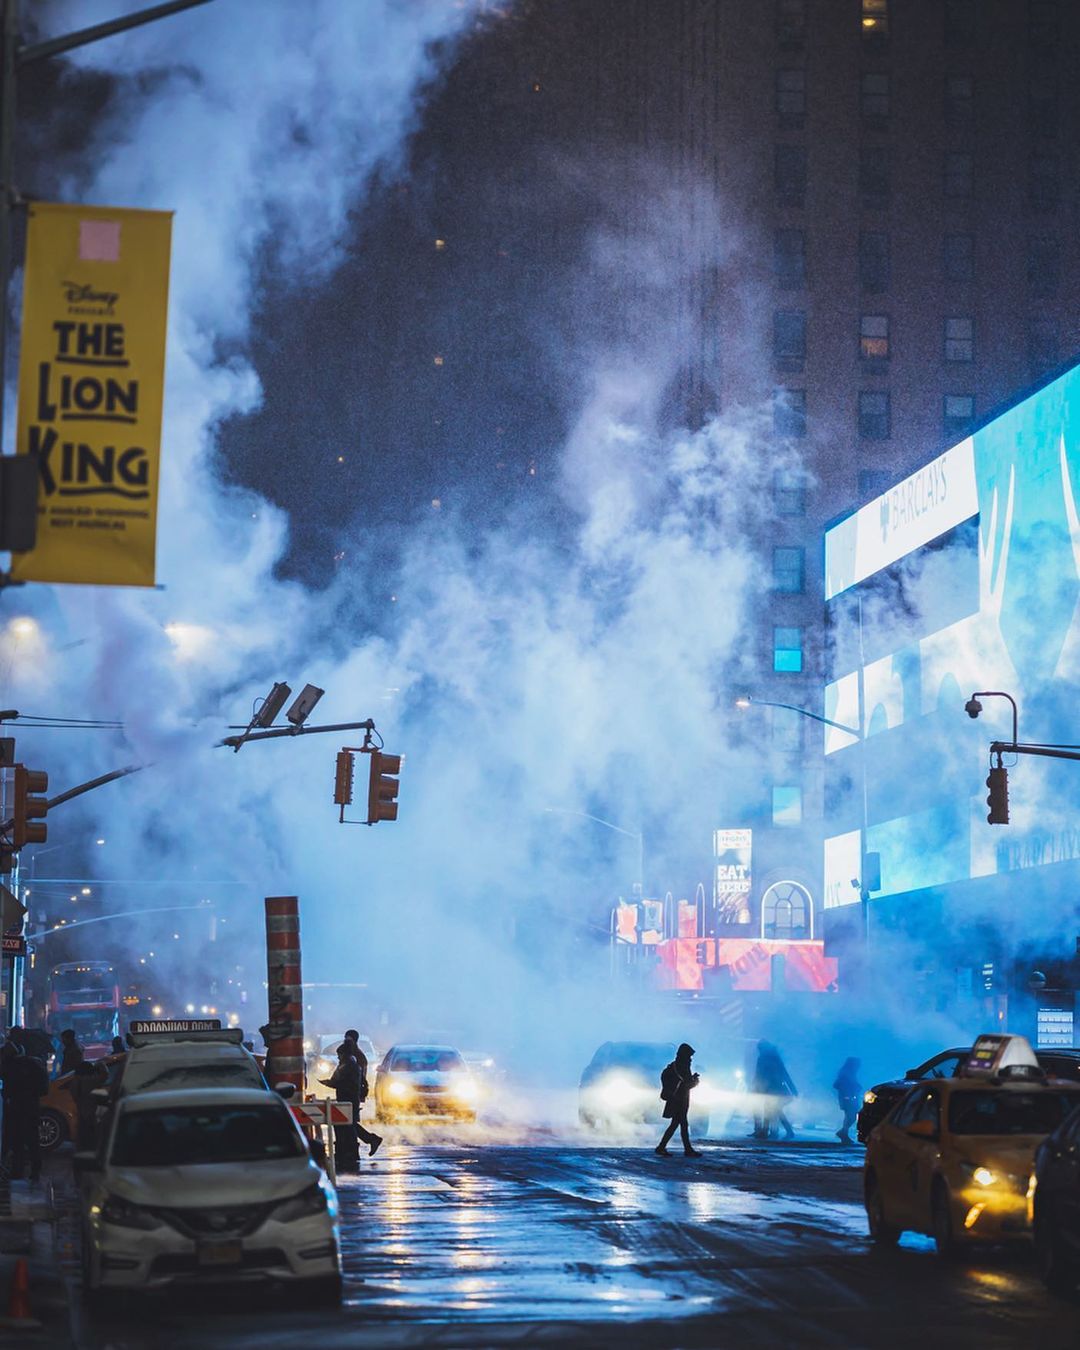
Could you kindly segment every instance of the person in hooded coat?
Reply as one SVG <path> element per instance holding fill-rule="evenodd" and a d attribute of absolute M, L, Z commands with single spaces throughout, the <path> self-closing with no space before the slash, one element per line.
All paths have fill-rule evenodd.
<path fill-rule="evenodd" d="M 679 1046 L 675 1059 L 664 1068 L 661 1075 L 661 1096 L 665 1103 L 663 1115 L 670 1122 L 655 1152 L 662 1156 L 669 1156 L 667 1146 L 676 1129 L 680 1130 L 684 1151 L 687 1156 L 702 1156 L 692 1146 L 689 1133 L 688 1116 L 691 1090 L 699 1084 L 699 1075 L 692 1070 L 691 1059 L 695 1052 L 686 1042 Z"/>
<path fill-rule="evenodd" d="M 850 1057 L 844 1063 L 838 1073 L 833 1085 L 840 1109 L 844 1114 L 843 1124 L 836 1132 L 838 1138 L 842 1143 L 849 1144 L 853 1142 L 849 1132 L 857 1118 L 862 1091 L 858 1078 L 861 1062 L 858 1058 Z"/>

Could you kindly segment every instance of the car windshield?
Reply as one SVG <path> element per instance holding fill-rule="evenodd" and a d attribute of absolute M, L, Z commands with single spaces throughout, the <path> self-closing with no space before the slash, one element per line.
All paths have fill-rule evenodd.
<path fill-rule="evenodd" d="M 110 1160 L 115 1167 L 155 1167 L 269 1161 L 302 1155 L 305 1146 L 284 1107 L 256 1106 L 227 1106 L 219 1107 L 181 1107 L 165 1110 L 128 1112 L 119 1120 Z"/>
<path fill-rule="evenodd" d="M 69 1012 L 65 1014 L 64 1025 L 74 1031 L 79 1042 L 85 1044 L 109 1044 L 117 1031 L 117 1016 L 115 1012 L 87 1011 Z"/>
<path fill-rule="evenodd" d="M 418 1048 L 407 1050 L 399 1050 L 394 1053 L 390 1066 L 391 1071 L 418 1073 L 459 1071 L 465 1068 L 464 1063 L 457 1051 L 437 1048 Z"/>
<path fill-rule="evenodd" d="M 612 1067 L 637 1069 L 650 1074 L 658 1074 L 674 1057 L 674 1047 L 664 1044 L 642 1043 L 617 1043 L 612 1045 L 608 1063 Z"/>
<path fill-rule="evenodd" d="M 917 1081 L 929 1078 L 946 1078 L 954 1076 L 959 1063 L 967 1057 L 962 1054 L 954 1054 L 940 1059 L 936 1056 L 931 1060 L 918 1067 L 910 1076 Z"/>
<path fill-rule="evenodd" d="M 1048 1091 L 1028 1092 L 989 1089 L 976 1091 L 953 1092 L 949 1109 L 949 1128 L 952 1133 L 963 1135 L 1046 1135 L 1052 1132 L 1068 1112 L 1080 1102 L 1080 1094 Z"/>
<path fill-rule="evenodd" d="M 263 1081 L 255 1066 L 240 1059 L 209 1063 L 174 1065 L 163 1067 L 145 1077 L 132 1074 L 130 1083 L 125 1079 L 125 1087 L 129 1090 L 136 1086 L 141 1090 L 151 1088 L 157 1090 L 196 1087 L 212 1087 L 263 1086 Z"/>

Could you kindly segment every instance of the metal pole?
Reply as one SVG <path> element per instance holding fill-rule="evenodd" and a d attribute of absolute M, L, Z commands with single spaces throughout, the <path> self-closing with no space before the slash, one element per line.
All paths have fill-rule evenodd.
<path fill-rule="evenodd" d="M 11 267 L 11 218 L 14 199 L 14 135 L 16 112 L 16 82 L 19 0 L 3 0 L 2 56 L 0 70 L 0 298 L 2 305 L 0 312 L 0 453 L 5 453 L 3 439 L 6 396 L 8 309 L 8 295 Z"/>

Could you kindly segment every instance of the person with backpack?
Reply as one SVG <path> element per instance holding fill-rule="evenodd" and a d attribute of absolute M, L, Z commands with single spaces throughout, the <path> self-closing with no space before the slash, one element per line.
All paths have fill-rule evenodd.
<path fill-rule="evenodd" d="M 345 1038 L 338 1051 L 346 1050 L 356 1064 L 358 1071 L 358 1094 L 355 1104 L 355 1128 L 358 1139 L 369 1147 L 369 1156 L 373 1156 L 383 1141 L 381 1136 L 367 1130 L 362 1126 L 361 1119 L 363 1105 L 369 1094 L 369 1086 L 367 1073 L 368 1065 L 367 1058 L 359 1045 L 359 1032 L 353 1029 L 346 1031 Z"/>
<path fill-rule="evenodd" d="M 861 1061 L 853 1057 L 847 1059 L 839 1071 L 833 1085 L 837 1095 L 838 1104 L 844 1115 L 843 1125 L 835 1132 L 841 1143 L 848 1144 L 853 1142 L 850 1136 L 850 1128 L 856 1121 L 862 1094 L 862 1089 L 858 1077 Z"/>
<path fill-rule="evenodd" d="M 661 1074 L 661 1098 L 665 1103 L 663 1115 L 670 1122 L 655 1152 L 661 1156 L 670 1156 L 666 1146 L 678 1127 L 686 1156 L 701 1157 L 701 1153 L 692 1147 L 689 1133 L 688 1118 L 691 1090 L 699 1084 L 700 1076 L 692 1070 L 691 1059 L 695 1052 L 686 1042 L 678 1047 L 675 1059 L 664 1068 Z"/>

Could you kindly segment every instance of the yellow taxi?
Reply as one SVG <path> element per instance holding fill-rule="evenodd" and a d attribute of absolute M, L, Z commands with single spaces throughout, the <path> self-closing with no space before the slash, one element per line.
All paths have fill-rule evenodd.
<path fill-rule="evenodd" d="M 872 1132 L 868 1140 L 864 1174 L 864 1196 L 871 1239 L 877 1244 L 894 1245 L 905 1229 L 933 1236 L 941 1257 L 954 1257 L 970 1242 L 995 1242 L 1030 1236 L 1028 1196 L 1036 1147 L 1080 1101 L 1080 1085 L 1046 1079 L 1024 1037 L 990 1035 L 980 1037 L 954 1078 L 919 1082 Z"/>

